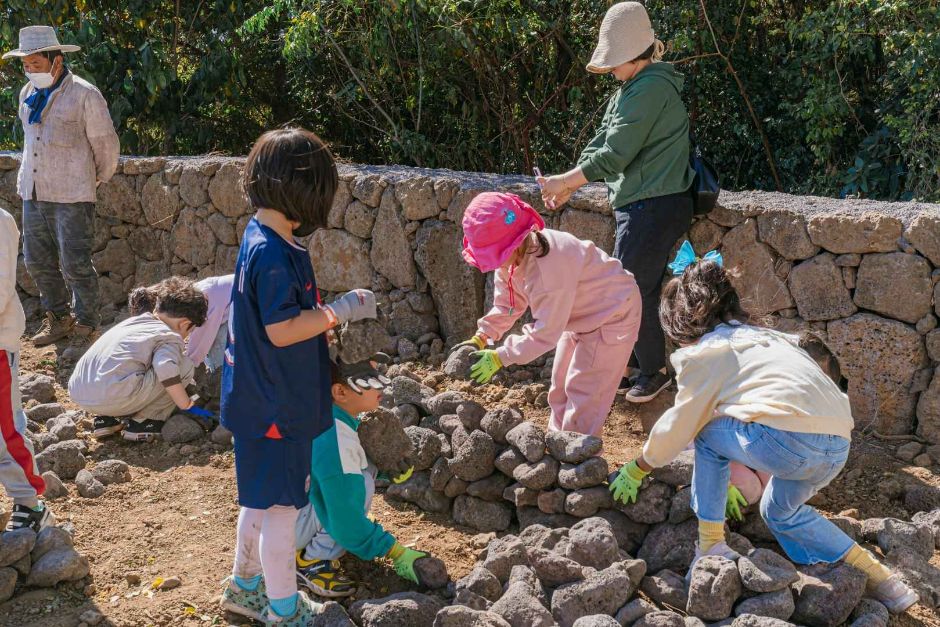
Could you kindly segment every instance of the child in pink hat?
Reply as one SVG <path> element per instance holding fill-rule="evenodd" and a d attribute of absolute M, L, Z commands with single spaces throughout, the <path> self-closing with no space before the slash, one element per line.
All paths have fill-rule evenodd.
<path fill-rule="evenodd" d="M 633 276 L 590 241 L 581 240 L 568 233 L 544 228 L 544 221 L 534 209 L 515 195 L 491 192 L 478 195 L 467 208 L 463 220 L 465 261 L 483 272 L 495 272 L 494 306 L 478 323 L 478 331 L 467 343 L 480 349 L 471 373 L 475 380 L 485 384 L 502 366 L 528 363 L 555 347 L 556 351 L 548 400 L 551 410 L 550 429 L 600 435 L 637 336 L 641 313 L 640 295 Z M 524 326 L 520 334 L 507 336 L 498 348 L 487 348 L 488 344 L 499 341 L 529 307 L 535 322 Z"/>

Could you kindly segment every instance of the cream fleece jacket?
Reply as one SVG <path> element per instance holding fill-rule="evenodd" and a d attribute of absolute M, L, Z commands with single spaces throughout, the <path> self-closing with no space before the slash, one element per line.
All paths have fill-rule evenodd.
<path fill-rule="evenodd" d="M 0 208 L 0 350 L 12 352 L 18 352 L 21 338 L 25 330 L 25 318 L 24 311 L 16 291 L 16 279 L 19 233 L 14 218 L 6 211 Z"/>
<path fill-rule="evenodd" d="M 678 390 L 674 405 L 655 424 L 644 447 L 643 457 L 650 466 L 659 467 L 671 462 L 714 417 L 729 416 L 744 421 L 753 421 L 782 431 L 835 435 L 850 439 L 854 423 L 848 398 L 805 351 L 798 347 L 798 337 L 759 327 L 722 324 L 694 345 L 680 349 L 672 354 L 671 361 L 676 371 Z"/>

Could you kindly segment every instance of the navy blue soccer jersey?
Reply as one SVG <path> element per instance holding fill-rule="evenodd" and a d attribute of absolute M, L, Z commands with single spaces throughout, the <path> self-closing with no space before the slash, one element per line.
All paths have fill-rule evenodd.
<path fill-rule="evenodd" d="M 236 265 L 228 334 L 222 378 L 221 423 L 238 438 L 282 437 L 293 440 L 311 440 L 332 426 L 329 355 L 326 337 L 322 335 L 284 347 L 275 347 L 268 337 L 265 326 L 295 318 L 304 310 L 317 309 L 319 300 L 312 264 L 308 253 L 303 247 L 286 241 L 273 230 L 252 218 L 246 228 Z"/>

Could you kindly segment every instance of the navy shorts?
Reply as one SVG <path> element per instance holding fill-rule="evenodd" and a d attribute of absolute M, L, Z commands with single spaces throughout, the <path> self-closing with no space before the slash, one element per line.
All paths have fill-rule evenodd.
<path fill-rule="evenodd" d="M 300 509 L 308 503 L 307 486 L 311 471 L 312 440 L 298 441 L 285 439 L 257 438 L 236 438 L 234 440 L 235 464 L 239 505 L 254 509 L 267 509 L 275 505 L 290 506 Z"/>

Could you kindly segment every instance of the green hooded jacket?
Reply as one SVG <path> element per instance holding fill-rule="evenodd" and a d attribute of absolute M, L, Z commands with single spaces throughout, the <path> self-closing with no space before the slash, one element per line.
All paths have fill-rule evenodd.
<path fill-rule="evenodd" d="M 610 99 L 598 133 L 581 153 L 578 164 L 588 181 L 604 181 L 608 188 L 608 197 L 611 207 L 615 209 L 635 201 L 686 191 L 692 185 L 694 173 L 689 164 L 690 143 L 688 114 L 680 96 L 683 78 L 670 63 L 656 62 L 646 67 L 635 77 L 622 85 Z"/>

